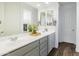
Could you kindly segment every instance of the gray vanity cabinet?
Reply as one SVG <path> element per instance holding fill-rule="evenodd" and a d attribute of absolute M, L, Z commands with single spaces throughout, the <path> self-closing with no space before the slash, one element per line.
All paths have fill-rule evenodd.
<path fill-rule="evenodd" d="M 39 40 L 39 46 L 34 49 L 28 53 L 24 55 L 27 56 L 40 56 L 38 55 L 43 56 L 47 56 L 48 54 L 48 37 L 47 36 L 42 38 Z"/>
<path fill-rule="evenodd" d="M 54 47 L 55 49 L 55 33 L 52 33 L 52 34 L 48 36 L 48 54 Z"/>
<path fill-rule="evenodd" d="M 39 56 L 39 47 L 37 47 L 31 51 L 30 52 L 25 54 L 24 56 Z"/>
<path fill-rule="evenodd" d="M 55 47 L 55 33 L 50 34 L 52 35 L 46 36 L 44 37 L 39 39 L 39 40 L 32 42 L 29 44 L 15 50 L 7 54 L 4 55 L 7 56 L 47 56 L 48 54 L 52 49 L 53 48 Z"/>
<path fill-rule="evenodd" d="M 39 52 L 36 52 L 36 54 L 34 54 L 36 49 L 36 51 L 39 51 L 39 41 L 34 41 L 36 42 L 33 42 L 27 45 L 16 50 L 5 55 L 8 56 L 19 56 L 30 55 L 31 53 L 32 56 L 37 54 L 38 56 L 39 54 Z"/>
<path fill-rule="evenodd" d="M 47 36 L 40 39 L 40 56 L 47 56 L 48 54 L 48 40 Z"/>

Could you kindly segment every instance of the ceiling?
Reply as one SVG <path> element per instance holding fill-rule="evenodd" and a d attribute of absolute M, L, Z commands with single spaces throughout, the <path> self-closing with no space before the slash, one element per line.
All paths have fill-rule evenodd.
<path fill-rule="evenodd" d="M 47 7 L 49 7 L 53 5 L 54 5 L 55 2 L 27 2 L 25 3 L 35 8 Z"/>

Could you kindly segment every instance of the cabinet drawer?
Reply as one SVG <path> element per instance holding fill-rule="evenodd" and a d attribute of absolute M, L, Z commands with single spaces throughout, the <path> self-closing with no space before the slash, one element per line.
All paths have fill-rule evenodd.
<path fill-rule="evenodd" d="M 45 48 L 41 49 L 40 52 L 40 56 L 46 56 L 48 51 L 46 50 L 48 50 L 46 46 Z"/>
<path fill-rule="evenodd" d="M 36 42 L 33 42 L 21 48 L 17 49 L 17 50 L 10 53 L 5 56 L 22 56 L 26 53 L 27 53 L 37 46 L 39 46 L 39 41 L 34 41 Z"/>
<path fill-rule="evenodd" d="M 50 35 L 48 37 L 48 54 L 55 46 L 55 33 L 54 33 Z"/>
<path fill-rule="evenodd" d="M 39 47 L 36 47 L 36 48 L 24 55 L 25 56 L 39 56 Z"/>
<path fill-rule="evenodd" d="M 47 56 L 47 51 L 43 52 L 42 52 L 40 56 Z"/>
<path fill-rule="evenodd" d="M 40 44 L 41 44 L 47 41 L 47 37 L 44 37 L 40 39 Z"/>
<path fill-rule="evenodd" d="M 45 43 L 40 44 L 40 49 L 43 49 L 46 45 L 47 47 L 47 41 L 43 42 Z"/>
<path fill-rule="evenodd" d="M 47 56 L 47 48 L 43 49 L 40 51 L 40 56 Z"/>

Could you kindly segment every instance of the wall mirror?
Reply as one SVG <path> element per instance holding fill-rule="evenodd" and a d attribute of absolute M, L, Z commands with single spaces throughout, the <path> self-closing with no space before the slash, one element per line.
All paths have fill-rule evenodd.
<path fill-rule="evenodd" d="M 44 25 L 42 26 L 46 25 L 51 26 L 55 26 L 56 24 L 56 20 L 54 18 L 54 14 L 53 10 L 47 10 L 45 11 L 41 11 L 39 17 L 40 15 L 40 25 Z"/>

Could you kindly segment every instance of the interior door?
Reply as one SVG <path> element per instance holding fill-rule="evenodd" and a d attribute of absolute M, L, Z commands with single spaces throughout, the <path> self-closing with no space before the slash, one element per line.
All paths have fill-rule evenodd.
<path fill-rule="evenodd" d="M 75 43 L 76 39 L 76 3 L 74 2 L 75 3 L 71 2 L 68 2 L 70 3 L 66 2 L 64 3 L 60 3 L 60 7 L 59 11 L 60 9 L 59 14 L 59 19 L 61 22 L 61 33 L 60 31 L 61 35 L 61 41 L 72 43 Z"/>

